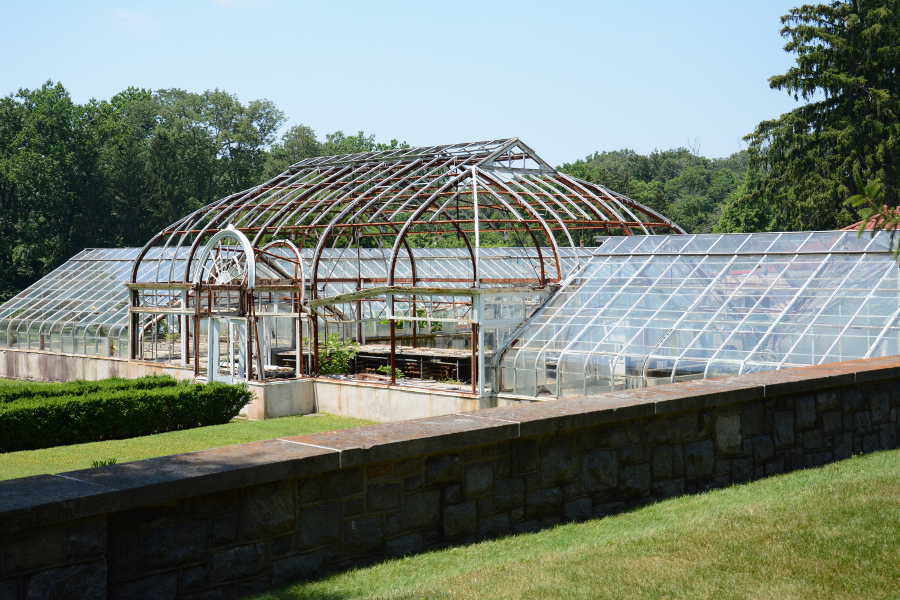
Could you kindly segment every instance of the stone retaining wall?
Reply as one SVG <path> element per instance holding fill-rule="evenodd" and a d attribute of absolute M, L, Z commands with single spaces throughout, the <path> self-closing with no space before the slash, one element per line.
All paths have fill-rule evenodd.
<path fill-rule="evenodd" d="M 0 483 L 0 598 L 233 598 L 337 569 L 436 547 L 605 515 L 661 499 L 838 460 L 853 454 L 897 447 L 900 394 L 900 358 L 893 357 L 679 384 L 601 395 L 590 400 L 545 402 L 254 443 L 63 474 L 32 477 Z"/>

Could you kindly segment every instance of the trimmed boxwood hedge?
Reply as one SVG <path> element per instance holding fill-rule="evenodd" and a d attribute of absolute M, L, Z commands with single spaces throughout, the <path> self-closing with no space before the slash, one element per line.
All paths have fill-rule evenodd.
<path fill-rule="evenodd" d="M 223 423 L 230 421 L 250 399 L 250 393 L 244 385 L 229 385 L 215 382 L 206 384 L 181 383 L 150 388 L 104 389 L 81 395 L 23 398 L 12 402 L 0 403 L 0 452 L 32 449 L 110 439 L 118 439 Z"/>
<path fill-rule="evenodd" d="M 82 395 L 105 390 L 149 389 L 153 388 L 173 386 L 178 383 L 175 379 L 169 376 L 154 375 L 133 379 L 115 378 L 93 381 L 84 381 L 80 380 L 64 383 L 38 382 L 27 382 L 15 383 L 0 387 L 0 403 L 6 403 L 35 397 L 69 396 Z"/>

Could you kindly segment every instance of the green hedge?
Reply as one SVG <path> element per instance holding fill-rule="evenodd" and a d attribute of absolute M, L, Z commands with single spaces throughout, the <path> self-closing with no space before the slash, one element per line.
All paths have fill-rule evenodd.
<path fill-rule="evenodd" d="M 175 379 L 169 376 L 147 376 L 135 379 L 113 378 L 96 381 L 76 381 L 65 383 L 35 382 L 28 382 L 14 383 L 0 387 L 0 404 L 38 397 L 74 396 L 81 395 L 107 390 L 118 390 L 149 389 L 173 386 L 178 383 Z"/>
<path fill-rule="evenodd" d="M 104 389 L 83 395 L 26 398 L 0 405 L 0 452 L 32 449 L 110 439 L 119 439 L 201 426 L 226 423 L 238 414 L 239 410 L 250 400 L 250 393 L 244 385 L 229 385 L 215 382 L 207 384 L 182 383 L 152 388 Z"/>

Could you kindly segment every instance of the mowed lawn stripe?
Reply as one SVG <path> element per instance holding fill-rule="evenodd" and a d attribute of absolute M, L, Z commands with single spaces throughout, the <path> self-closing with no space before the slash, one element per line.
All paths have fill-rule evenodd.
<path fill-rule="evenodd" d="M 261 421 L 236 420 L 226 424 L 188 429 L 126 439 L 102 441 L 7 453 L 0 453 L 0 480 L 50 473 L 56 473 L 92 467 L 93 461 L 115 458 L 118 463 L 274 438 L 290 435 L 296 435 L 341 429 L 371 424 L 367 421 L 324 414 L 286 417 Z"/>

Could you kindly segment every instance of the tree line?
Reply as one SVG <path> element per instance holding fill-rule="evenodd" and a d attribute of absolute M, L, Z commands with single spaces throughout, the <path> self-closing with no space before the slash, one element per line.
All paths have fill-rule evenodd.
<path fill-rule="evenodd" d="M 48 82 L 37 89 L 23 89 L 0 100 L 0 297 L 9 297 L 85 247 L 141 246 L 157 231 L 195 209 L 235 191 L 248 188 L 302 159 L 314 156 L 369 151 L 397 147 L 400 142 L 378 143 L 372 134 L 345 135 L 340 130 L 320 138 L 307 125 L 294 126 L 278 137 L 286 117 L 270 100 L 239 101 L 234 95 L 218 90 L 194 93 L 179 89 L 153 90 L 130 88 L 106 100 L 77 104 L 61 83 Z"/>

